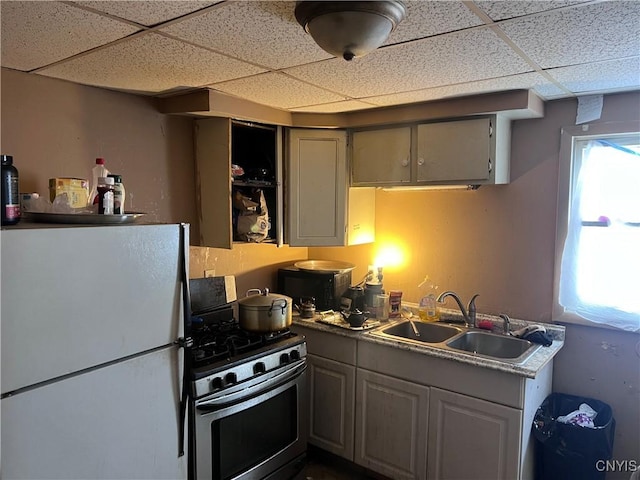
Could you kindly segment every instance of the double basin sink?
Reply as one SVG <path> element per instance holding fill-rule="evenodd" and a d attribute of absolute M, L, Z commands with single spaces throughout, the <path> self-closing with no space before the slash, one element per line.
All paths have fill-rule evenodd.
<path fill-rule="evenodd" d="M 468 353 L 479 357 L 493 359 L 515 364 L 523 364 L 541 345 L 522 339 L 506 335 L 501 335 L 479 330 L 439 323 L 425 323 L 418 321 L 406 320 L 401 322 L 372 332 L 371 334 L 383 338 L 389 338 L 413 344 L 426 344 L 432 347 Z"/>

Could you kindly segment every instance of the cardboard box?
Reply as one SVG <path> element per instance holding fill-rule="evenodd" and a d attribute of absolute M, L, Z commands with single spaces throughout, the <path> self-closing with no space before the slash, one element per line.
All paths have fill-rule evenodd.
<path fill-rule="evenodd" d="M 58 194 L 67 193 L 69 200 L 70 206 L 74 208 L 82 208 L 87 206 L 89 195 L 89 183 L 87 179 L 73 178 L 51 178 L 49 181 L 49 186 L 50 200 L 52 203 Z"/>

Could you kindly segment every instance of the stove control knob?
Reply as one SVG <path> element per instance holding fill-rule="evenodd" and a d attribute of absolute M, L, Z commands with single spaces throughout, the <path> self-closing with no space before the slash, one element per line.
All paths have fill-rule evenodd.
<path fill-rule="evenodd" d="M 229 385 L 237 383 L 237 376 L 235 373 L 231 372 L 225 375 L 225 381 L 227 385 Z"/>
<path fill-rule="evenodd" d="M 216 377 L 212 379 L 210 383 L 210 389 L 213 391 L 221 389 L 223 385 L 222 384 L 222 380 L 220 377 Z"/>
<path fill-rule="evenodd" d="M 290 353 L 290 357 L 292 361 L 295 361 L 300 360 L 300 354 L 298 350 L 292 350 Z"/>
<path fill-rule="evenodd" d="M 253 373 L 256 374 L 260 374 L 265 373 L 266 369 L 265 365 L 263 362 L 259 362 L 253 365 Z"/>
<path fill-rule="evenodd" d="M 280 364 L 282 365 L 287 364 L 290 362 L 290 358 L 288 353 L 282 353 L 280 357 Z"/>

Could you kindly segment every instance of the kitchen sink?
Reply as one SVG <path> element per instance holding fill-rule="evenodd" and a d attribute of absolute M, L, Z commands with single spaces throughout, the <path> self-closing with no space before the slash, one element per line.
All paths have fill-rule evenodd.
<path fill-rule="evenodd" d="M 541 346 L 525 340 L 509 336 L 477 331 L 468 331 L 446 342 L 446 346 L 452 349 L 473 353 L 481 356 L 495 358 L 508 361 L 515 363 L 522 363 Z"/>
<path fill-rule="evenodd" d="M 425 323 L 418 321 L 413 321 L 413 324 L 420 335 L 416 335 L 411 325 L 411 322 L 407 320 L 402 322 L 385 328 L 374 333 L 383 337 L 394 337 L 405 340 L 410 340 L 415 342 L 428 343 L 441 343 L 461 333 L 463 330 L 454 326 L 432 323 Z"/>
<path fill-rule="evenodd" d="M 485 331 L 473 330 L 449 324 L 437 323 L 424 323 L 417 320 L 412 321 L 419 335 L 415 333 L 409 320 L 405 320 L 398 323 L 379 329 L 373 330 L 370 335 L 418 345 L 422 344 L 429 347 L 469 354 L 484 358 L 497 360 L 514 364 L 522 364 L 542 346 L 516 337 L 492 333 Z"/>

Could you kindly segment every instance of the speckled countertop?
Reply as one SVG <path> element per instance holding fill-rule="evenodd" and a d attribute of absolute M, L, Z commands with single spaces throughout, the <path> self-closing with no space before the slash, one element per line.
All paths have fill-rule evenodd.
<path fill-rule="evenodd" d="M 302 319 L 294 313 L 293 324 L 333 334 L 355 338 L 359 341 L 371 342 L 383 345 L 391 346 L 421 354 L 450 360 L 509 373 L 534 379 L 537 374 L 556 354 L 564 346 L 565 327 L 560 325 L 527 321 L 516 319 L 511 319 L 511 328 L 513 332 L 527 325 L 543 325 L 547 333 L 553 340 L 553 344 L 547 347 L 542 346 L 521 364 L 481 356 L 473 353 L 445 348 L 440 344 L 416 343 L 392 338 L 377 336 L 375 332 L 405 320 L 399 319 L 381 323 L 378 327 L 368 330 L 352 330 L 318 322 L 319 316 L 309 319 Z M 502 333 L 503 320 L 497 316 L 482 314 L 477 314 L 477 321 L 486 320 L 491 322 L 494 326 L 494 333 Z M 441 321 L 460 320 L 461 316 L 458 312 L 451 310 L 443 310 L 441 314 Z"/>

